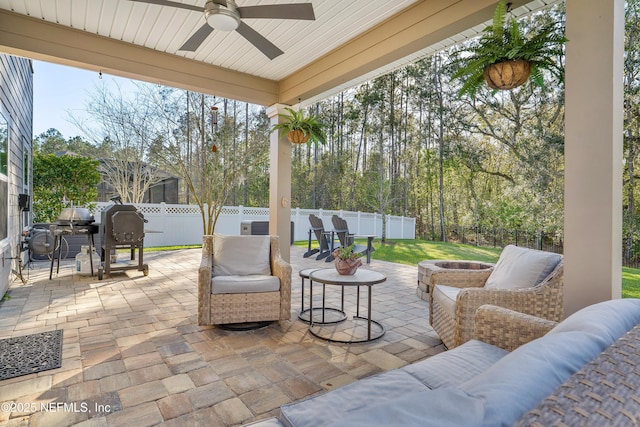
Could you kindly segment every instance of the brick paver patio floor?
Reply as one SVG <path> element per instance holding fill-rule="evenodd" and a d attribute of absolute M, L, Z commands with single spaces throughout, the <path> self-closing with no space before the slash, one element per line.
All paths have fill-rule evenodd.
<path fill-rule="evenodd" d="M 292 319 L 252 331 L 231 331 L 197 325 L 197 270 L 200 260 L 200 249 L 144 253 L 151 271 L 147 277 L 135 270 L 117 273 L 100 281 L 95 278 L 74 274 L 71 261 L 63 262 L 60 273 L 49 280 L 49 263 L 36 261 L 26 273 L 27 285 L 18 281 L 9 288 L 9 298 L 0 304 L 0 339 L 56 329 L 64 329 L 62 368 L 0 381 L 0 426 L 172 426 L 235 426 L 276 415 L 280 405 L 347 384 L 364 377 L 405 365 L 443 351 L 442 343 L 428 324 L 428 304 L 416 296 L 417 268 L 374 260 L 368 268 L 382 272 L 388 276 L 388 281 L 374 287 L 373 317 L 385 326 L 386 334 L 376 341 L 358 344 L 336 344 L 316 338 L 308 332 L 308 325 L 296 318 L 301 306 L 301 281 L 298 273 L 301 269 L 332 267 L 330 263 L 302 257 L 303 249 L 292 247 Z M 339 287 L 327 287 L 328 305 L 339 306 Z M 345 308 L 349 315 L 354 315 L 355 299 L 347 293 Z"/>

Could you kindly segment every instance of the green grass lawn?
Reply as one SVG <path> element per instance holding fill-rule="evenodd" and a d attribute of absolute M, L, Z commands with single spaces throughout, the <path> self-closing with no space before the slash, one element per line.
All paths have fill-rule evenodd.
<path fill-rule="evenodd" d="M 388 240 L 384 245 L 379 241 L 373 241 L 375 250 L 372 254 L 372 259 L 376 259 L 410 265 L 415 265 L 422 260 L 434 259 L 476 260 L 486 262 L 496 262 L 502 249 L 498 248 L 477 247 L 470 245 L 420 240 L 398 240 Z M 624 267 L 622 271 L 622 297 L 640 298 L 640 269 L 636 269 Z M 294 245 L 304 247 L 308 246 L 308 241 L 297 241 Z M 356 239 L 356 243 L 366 245 L 366 240 Z M 318 246 L 315 241 L 313 247 Z"/>
<path fill-rule="evenodd" d="M 640 269 L 629 268 L 627 267 L 623 267 L 622 272 L 622 296 L 626 298 L 640 298 Z"/>

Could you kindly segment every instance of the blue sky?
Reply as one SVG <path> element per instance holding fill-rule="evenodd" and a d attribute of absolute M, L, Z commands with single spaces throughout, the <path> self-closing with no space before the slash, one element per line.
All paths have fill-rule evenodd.
<path fill-rule="evenodd" d="M 97 85 L 105 84 L 115 87 L 120 86 L 124 92 L 128 87 L 135 88 L 129 79 L 125 79 L 104 74 L 100 80 L 98 72 L 96 72 L 39 61 L 33 61 L 34 96 L 33 133 L 34 138 L 50 128 L 57 128 L 65 139 L 83 134 L 71 121 L 70 115 L 79 118 L 86 117 L 84 113 L 86 102 Z"/>

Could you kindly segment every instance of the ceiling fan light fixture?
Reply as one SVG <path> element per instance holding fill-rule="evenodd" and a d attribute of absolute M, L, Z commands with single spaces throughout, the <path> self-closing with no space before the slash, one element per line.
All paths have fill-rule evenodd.
<path fill-rule="evenodd" d="M 216 4 L 210 4 L 208 8 L 205 11 L 205 17 L 208 25 L 217 30 L 224 31 L 233 31 L 237 29 L 241 22 L 239 14 L 235 10 Z M 227 4 L 230 5 L 231 1 Z"/>

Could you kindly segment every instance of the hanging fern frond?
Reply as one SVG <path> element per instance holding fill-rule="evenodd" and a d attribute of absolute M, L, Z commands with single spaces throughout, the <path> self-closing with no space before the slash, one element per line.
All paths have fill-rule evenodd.
<path fill-rule="evenodd" d="M 532 30 L 525 34 L 520 25 L 515 19 L 507 19 L 507 11 L 506 0 L 500 0 L 496 7 L 491 25 L 485 28 L 479 40 L 471 43 L 463 55 L 458 55 L 453 61 L 454 71 L 453 78 L 465 80 L 459 92 L 460 96 L 467 94 L 473 97 L 484 81 L 483 76 L 484 69 L 495 63 L 511 60 L 523 59 L 531 63 L 532 74 L 531 81 L 540 87 L 544 87 L 542 70 L 547 70 L 561 82 L 563 77 L 563 71 L 560 60 L 564 52 L 564 44 L 568 41 L 564 34 L 563 28 L 552 22 L 544 24 L 537 30 Z"/>
<path fill-rule="evenodd" d="M 506 16 L 506 0 L 501 0 L 496 7 L 493 17 L 492 28 L 493 38 L 497 41 L 502 40 L 503 36 L 504 29 Z"/>

